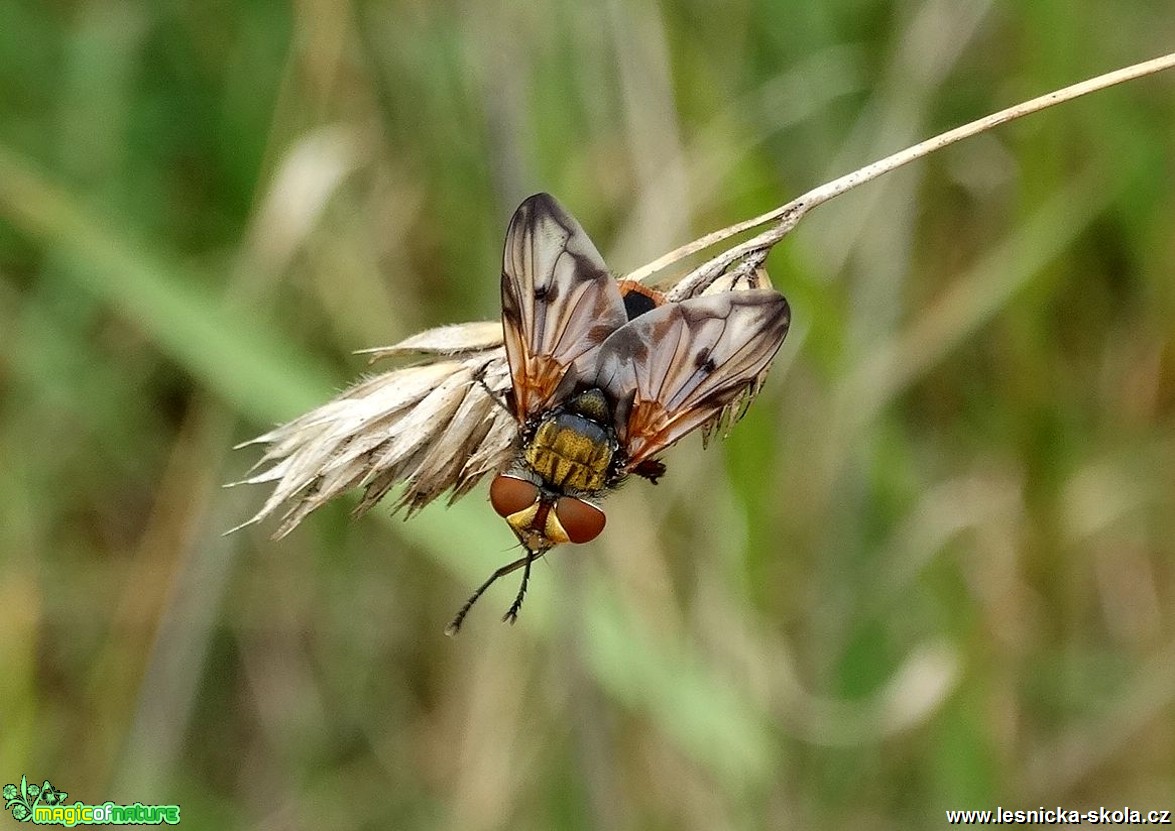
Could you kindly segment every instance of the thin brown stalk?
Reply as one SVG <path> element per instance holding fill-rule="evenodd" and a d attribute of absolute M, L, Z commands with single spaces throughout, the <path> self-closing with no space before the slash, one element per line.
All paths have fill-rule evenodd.
<path fill-rule="evenodd" d="M 1018 104 L 951 130 L 874 162 L 824 184 L 769 212 L 711 233 L 678 248 L 635 270 L 625 277 L 630 280 L 644 280 L 686 257 L 704 250 L 736 235 L 768 223 L 775 223 L 771 228 L 740 244 L 725 250 L 695 269 L 674 285 L 673 294 L 690 295 L 741 259 L 748 258 L 748 270 L 760 264 L 772 247 L 786 236 L 811 209 L 862 184 L 963 139 L 979 134 L 1000 125 L 1099 90 L 1175 67 L 1175 52 L 1092 78 Z"/>

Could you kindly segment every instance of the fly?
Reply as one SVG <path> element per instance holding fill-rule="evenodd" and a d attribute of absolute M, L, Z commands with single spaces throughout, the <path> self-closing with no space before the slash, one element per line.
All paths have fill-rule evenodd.
<path fill-rule="evenodd" d="M 605 529 L 602 499 L 631 474 L 655 481 L 666 471 L 657 455 L 695 429 L 710 424 L 758 383 L 783 341 L 790 321 L 789 305 L 781 294 L 770 287 L 724 292 L 672 302 L 642 284 L 614 279 L 580 224 L 546 193 L 526 199 L 514 214 L 507 231 L 502 270 L 502 324 L 511 385 L 506 403 L 519 428 L 514 456 L 490 484 L 490 503 L 516 534 L 526 554 L 498 570 L 472 594 L 445 631 L 456 634 L 470 608 L 494 581 L 522 567 L 520 589 L 503 619 L 513 624 L 524 600 L 532 563 L 557 544 L 589 542 Z"/>

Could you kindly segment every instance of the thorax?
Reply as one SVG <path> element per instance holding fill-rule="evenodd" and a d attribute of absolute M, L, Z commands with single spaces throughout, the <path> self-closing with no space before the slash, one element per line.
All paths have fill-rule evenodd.
<path fill-rule="evenodd" d="M 533 436 L 524 449 L 524 459 L 529 466 L 552 487 L 561 491 L 568 490 L 590 492 L 602 490 L 607 486 L 618 444 L 611 422 L 611 406 L 602 392 L 594 388 L 576 395 L 564 405 L 542 416 L 535 428 Z"/>

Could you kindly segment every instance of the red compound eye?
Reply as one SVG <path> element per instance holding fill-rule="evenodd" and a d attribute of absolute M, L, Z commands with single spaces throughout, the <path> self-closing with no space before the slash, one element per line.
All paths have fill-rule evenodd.
<path fill-rule="evenodd" d="M 555 508 L 556 517 L 572 543 L 585 543 L 597 537 L 605 528 L 606 520 L 604 512 L 593 505 L 582 500 L 570 497 L 562 497 L 557 500 Z"/>
<path fill-rule="evenodd" d="M 496 513 L 504 518 L 524 510 L 534 504 L 539 496 L 539 490 L 534 484 L 524 479 L 500 474 L 494 478 L 490 488 L 490 498 L 491 504 Z"/>

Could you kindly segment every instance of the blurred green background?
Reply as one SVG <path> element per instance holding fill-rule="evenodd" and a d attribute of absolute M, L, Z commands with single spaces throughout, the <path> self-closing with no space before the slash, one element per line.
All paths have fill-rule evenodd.
<path fill-rule="evenodd" d="M 691 2 L 506 3 L 3 1 L 0 20 L 0 782 L 48 778 L 74 800 L 181 804 L 184 825 L 200 828 L 722 829 L 943 827 L 946 808 L 1175 807 L 1175 74 L 1142 79 L 970 140 L 820 208 L 767 261 L 795 319 L 765 392 L 729 439 L 704 452 L 694 436 L 672 451 L 662 484 L 633 483 L 610 500 L 608 533 L 539 565 L 518 626 L 498 623 L 516 583 L 495 586 L 454 641 L 441 630 L 470 590 L 511 555 L 512 536 L 478 493 L 402 524 L 379 509 L 357 523 L 332 504 L 278 544 L 267 540 L 276 523 L 222 537 L 261 506 L 264 488 L 221 489 L 258 458 L 231 446 L 319 403 L 367 370 L 352 350 L 391 343 L 429 325 L 496 317 L 501 241 L 512 208 L 538 189 L 557 194 L 621 274 L 700 234 L 756 214 L 906 144 L 1050 89 L 1172 50 L 1175 12 L 1168 0 Z"/>

